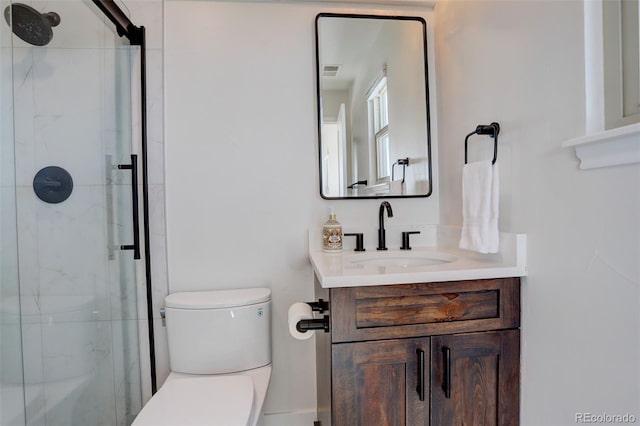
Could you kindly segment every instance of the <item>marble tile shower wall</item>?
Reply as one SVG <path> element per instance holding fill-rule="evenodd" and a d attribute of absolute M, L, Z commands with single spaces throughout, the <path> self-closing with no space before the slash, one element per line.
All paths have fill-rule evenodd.
<path fill-rule="evenodd" d="M 0 266 L 0 425 L 19 426 L 25 424 L 24 414 L 20 408 L 16 409 L 11 408 L 24 406 L 23 396 L 21 331 L 19 318 L 16 314 L 19 310 L 18 268 L 15 200 L 15 187 L 12 100 L 11 50 L 3 43 L 0 49 L 0 251 L 1 255 Z M 0 41 L 10 38 L 10 29 L 5 25 L 0 25 Z M 0 10 L 4 10 L 7 4 L 4 0 L 0 0 Z"/>
<path fill-rule="evenodd" d="M 130 266 L 132 253 L 112 250 L 114 244 L 129 243 L 131 239 L 130 207 L 118 208 L 117 204 L 130 198 L 129 173 L 111 170 L 110 161 L 115 164 L 127 161 L 129 151 L 139 153 L 139 132 L 139 116 L 136 112 L 135 96 L 139 82 L 137 48 L 130 48 L 111 32 L 111 25 L 85 1 L 35 1 L 28 3 L 40 11 L 56 11 L 63 21 L 54 30 L 54 38 L 47 47 L 34 48 L 13 36 L 13 61 L 17 214 L 26 416 L 28 425 L 123 425 L 128 423 L 149 395 L 149 366 L 143 259 Z M 147 29 L 148 134 L 150 218 L 154 311 L 159 369 L 167 370 L 165 335 L 159 320 L 159 310 L 167 291 L 166 256 L 164 217 L 162 44 L 163 0 L 125 1 L 133 21 Z M 32 188 L 33 177 L 38 170 L 51 164 L 67 169 L 73 175 L 74 189 L 70 198 L 60 204 L 47 204 L 36 198 Z M 119 139 L 125 149 L 111 142 Z M 3 49 L 9 41 L 3 37 Z M 141 376 L 143 392 L 139 392 Z"/>

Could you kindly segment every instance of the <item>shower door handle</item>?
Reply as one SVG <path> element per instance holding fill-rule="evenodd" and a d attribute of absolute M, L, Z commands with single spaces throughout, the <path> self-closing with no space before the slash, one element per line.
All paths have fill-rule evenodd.
<path fill-rule="evenodd" d="M 139 225 L 138 196 L 137 159 L 137 155 L 131 153 L 131 164 L 119 164 L 117 169 L 131 170 L 132 201 L 133 236 L 133 245 L 121 245 L 120 250 L 134 250 L 134 259 L 140 259 Z"/>

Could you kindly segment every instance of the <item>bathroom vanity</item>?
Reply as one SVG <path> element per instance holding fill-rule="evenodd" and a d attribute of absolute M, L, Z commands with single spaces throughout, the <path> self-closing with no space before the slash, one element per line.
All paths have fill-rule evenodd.
<path fill-rule="evenodd" d="M 520 281 L 518 277 L 467 281 L 352 287 L 323 289 L 316 278 L 316 296 L 330 302 L 330 333 L 316 333 L 316 346 L 318 393 L 318 415 L 321 425 L 451 425 L 455 424 L 508 425 L 518 424 L 519 410 L 519 369 Z"/>
<path fill-rule="evenodd" d="M 340 255 L 329 255 L 309 249 L 315 274 L 315 297 L 328 301 L 329 333 L 316 332 L 316 350 L 318 398 L 318 419 L 321 426 L 384 425 L 515 425 L 519 423 L 520 355 L 520 277 L 525 275 L 523 235 L 505 235 L 504 250 L 500 256 L 481 256 L 454 249 L 417 248 L 408 253 L 379 253 L 369 250 L 368 257 L 355 257 L 349 250 Z M 434 259 L 434 264 L 428 264 L 425 259 Z"/>

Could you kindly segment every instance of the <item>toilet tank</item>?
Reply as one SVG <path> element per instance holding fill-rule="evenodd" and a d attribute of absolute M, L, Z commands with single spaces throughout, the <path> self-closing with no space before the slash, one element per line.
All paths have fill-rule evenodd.
<path fill-rule="evenodd" d="M 261 367 L 271 363 L 271 291 L 266 288 L 189 292 L 172 293 L 165 298 L 166 321 L 171 371 L 190 374 L 224 374 Z"/>

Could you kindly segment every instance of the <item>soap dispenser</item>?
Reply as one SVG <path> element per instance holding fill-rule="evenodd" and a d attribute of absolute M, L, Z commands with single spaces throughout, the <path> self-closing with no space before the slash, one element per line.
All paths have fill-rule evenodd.
<path fill-rule="evenodd" d="M 323 235 L 323 251 L 329 253 L 336 253 L 342 251 L 343 241 L 342 225 L 336 220 L 336 216 L 332 207 L 329 208 L 329 217 L 328 221 L 324 223 L 322 235 Z"/>

